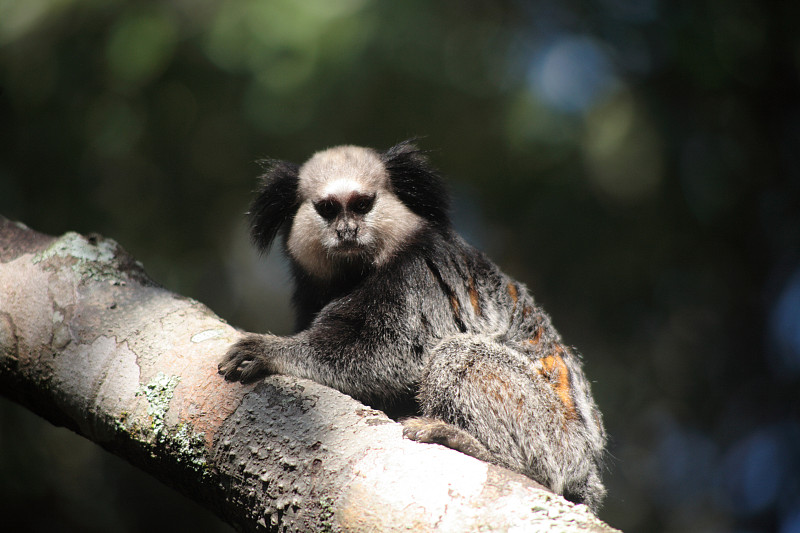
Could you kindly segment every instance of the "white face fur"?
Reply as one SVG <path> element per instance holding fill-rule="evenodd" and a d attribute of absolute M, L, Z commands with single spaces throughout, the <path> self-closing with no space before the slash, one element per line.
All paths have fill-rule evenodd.
<path fill-rule="evenodd" d="M 287 241 L 288 252 L 306 272 L 320 279 L 331 279 L 343 268 L 371 265 L 377 267 L 387 262 L 425 221 L 412 212 L 392 193 L 388 173 L 378 154 L 370 149 L 353 146 L 340 146 L 316 153 L 300 168 L 298 191 L 301 203 L 293 220 Z"/>

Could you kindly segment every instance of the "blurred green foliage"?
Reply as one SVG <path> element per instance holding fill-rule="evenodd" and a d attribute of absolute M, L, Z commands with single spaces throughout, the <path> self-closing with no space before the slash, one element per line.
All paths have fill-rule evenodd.
<path fill-rule="evenodd" d="M 244 0 L 240 1 L 0 0 L 0 213 L 48 233 L 98 231 L 121 242 L 166 287 L 201 300 L 231 322 L 250 330 L 289 331 L 286 265 L 274 253 L 264 262 L 250 249 L 243 219 L 263 156 L 302 161 L 318 149 L 345 142 L 383 148 L 415 135 L 450 179 L 458 228 L 509 272 L 529 285 L 569 341 L 580 348 L 611 435 L 607 479 L 610 495 L 601 516 L 626 531 L 800 530 L 800 425 L 796 390 L 800 380 L 800 42 L 798 4 L 711 0 L 661 2 L 657 0 L 523 1 Z M 174 508 L 175 522 L 213 529 L 197 508 L 165 500 L 164 491 L 101 452 L 5 403 L 0 411 L 0 505 L 16 530 L 133 531 L 158 527 L 141 519 L 150 508 Z"/>

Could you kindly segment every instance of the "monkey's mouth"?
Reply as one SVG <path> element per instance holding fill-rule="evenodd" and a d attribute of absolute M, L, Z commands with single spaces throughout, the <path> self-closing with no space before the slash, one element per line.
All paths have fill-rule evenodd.
<path fill-rule="evenodd" d="M 329 256 L 348 263 L 369 261 L 372 255 L 370 247 L 362 239 L 337 239 L 328 250 Z"/>
<path fill-rule="evenodd" d="M 355 239 L 349 240 L 338 240 L 332 250 L 334 253 L 347 255 L 360 254 L 365 251 L 364 246 L 357 240 Z"/>

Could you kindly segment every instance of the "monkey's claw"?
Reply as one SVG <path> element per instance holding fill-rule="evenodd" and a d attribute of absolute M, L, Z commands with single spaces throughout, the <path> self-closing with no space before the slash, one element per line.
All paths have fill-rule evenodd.
<path fill-rule="evenodd" d="M 266 362 L 265 344 L 261 335 L 249 335 L 233 344 L 217 367 L 219 372 L 229 381 L 240 381 L 244 383 L 251 383 L 269 374 Z"/>

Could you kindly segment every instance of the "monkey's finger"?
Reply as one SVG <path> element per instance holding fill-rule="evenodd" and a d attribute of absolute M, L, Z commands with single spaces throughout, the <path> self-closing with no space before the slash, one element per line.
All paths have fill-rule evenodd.
<path fill-rule="evenodd" d="M 249 354 L 241 350 L 237 342 L 226 354 L 218 366 L 219 373 L 223 375 L 227 381 L 239 381 L 248 365 L 248 360 Z"/>
<path fill-rule="evenodd" d="M 241 371 L 238 363 L 232 360 L 227 360 L 220 363 L 218 367 L 218 372 L 223 375 L 226 380 L 233 381 L 238 381 L 241 375 Z"/>

